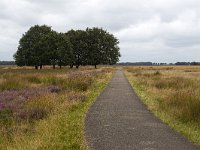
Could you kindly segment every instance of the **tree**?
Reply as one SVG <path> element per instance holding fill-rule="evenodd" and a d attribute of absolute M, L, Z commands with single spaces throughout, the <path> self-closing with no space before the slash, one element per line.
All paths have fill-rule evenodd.
<path fill-rule="evenodd" d="M 39 26 L 40 25 L 35 25 L 28 30 L 22 37 L 19 42 L 18 51 L 13 55 L 17 65 L 22 66 L 34 66 L 37 70 L 39 65 L 41 70 L 43 65 L 53 65 L 53 69 L 57 65 L 61 67 L 66 65 L 70 65 L 71 69 L 75 65 L 77 69 L 81 65 L 95 65 L 95 69 L 98 64 L 109 64 L 111 65 L 117 63 L 119 60 L 120 54 L 118 45 L 119 43 L 118 39 L 112 34 L 101 28 L 88 28 L 85 30 L 71 30 L 66 33 L 58 33 L 54 31 L 49 27 L 45 25 Z"/>
<path fill-rule="evenodd" d="M 86 61 L 86 56 L 84 56 L 88 53 L 86 52 L 87 48 L 86 37 L 87 36 L 85 31 L 81 30 L 71 30 L 66 33 L 66 34 L 69 38 L 70 41 L 72 45 L 72 48 L 74 59 L 72 62 L 71 67 L 72 68 L 74 64 L 77 67 L 75 68 L 79 68 L 80 65 L 87 64 Z"/>
<path fill-rule="evenodd" d="M 24 34 L 23 35 L 19 42 L 18 50 L 17 51 L 14 55 L 14 59 L 16 60 L 16 64 L 20 66 L 26 65 L 29 66 L 35 66 L 35 70 L 36 68 L 37 70 L 39 65 L 41 69 L 43 64 L 44 65 L 47 64 L 46 59 L 43 59 L 46 57 L 45 54 L 46 47 L 48 47 L 48 45 L 44 45 L 44 39 L 46 39 L 46 37 L 51 31 L 51 27 L 45 25 L 39 26 L 40 25 L 36 25 L 32 27 Z"/>
<path fill-rule="evenodd" d="M 26 59 L 26 51 L 22 49 L 19 47 L 16 53 L 15 53 L 13 57 L 14 57 L 15 63 L 19 66 L 26 66 L 27 65 L 26 62 L 28 59 Z"/>
<path fill-rule="evenodd" d="M 105 36 L 103 39 L 102 50 L 103 48 L 102 52 L 103 50 L 102 54 L 103 58 L 102 56 L 102 62 L 103 64 L 107 64 L 111 65 L 116 64 L 119 60 L 119 58 L 121 55 L 119 51 L 120 49 L 118 45 L 119 43 L 118 39 L 114 37 L 115 36 L 111 34 L 107 32 L 106 31 Z"/>
<path fill-rule="evenodd" d="M 192 62 L 191 61 L 190 65 L 200 65 L 200 62 L 194 62 L 196 61 Z"/>
<path fill-rule="evenodd" d="M 93 29 L 88 28 L 86 29 L 87 35 L 87 42 L 88 56 L 89 64 L 94 65 L 95 67 L 95 69 L 98 64 L 114 64 L 119 61 L 120 54 L 118 45 L 119 43 L 118 39 L 114 37 L 115 36 L 106 31 L 100 28 L 91 28 Z"/>
<path fill-rule="evenodd" d="M 45 54 L 47 61 L 49 65 L 53 65 L 53 69 L 55 69 L 55 66 L 58 64 L 60 66 L 60 70 L 62 66 L 69 65 L 72 63 L 73 59 L 72 46 L 70 42 L 68 37 L 63 33 L 58 33 L 54 31 L 51 31 L 46 37 L 43 42 L 44 44 L 42 45 L 46 46 L 46 54 Z"/>
<path fill-rule="evenodd" d="M 48 61 L 48 65 L 52 65 L 54 70 L 55 68 L 55 67 L 58 62 L 58 50 L 57 46 L 58 40 L 58 36 L 57 32 L 53 31 L 51 31 L 51 32 L 47 34 L 45 39 L 42 40 L 44 40 L 43 42 L 43 46 L 46 46 L 46 51 L 45 55 Z"/>
<path fill-rule="evenodd" d="M 69 38 L 65 35 L 67 34 L 59 33 L 58 35 L 57 44 L 56 42 L 58 53 L 58 63 L 60 67 L 61 70 L 61 66 L 64 66 L 69 65 L 73 63 L 74 57 L 72 49 L 72 45 L 69 40 Z"/>

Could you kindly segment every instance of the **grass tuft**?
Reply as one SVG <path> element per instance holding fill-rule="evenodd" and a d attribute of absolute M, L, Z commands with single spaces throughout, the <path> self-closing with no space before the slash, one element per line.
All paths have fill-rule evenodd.
<path fill-rule="evenodd" d="M 22 82 L 21 80 L 14 77 L 13 78 L 7 79 L 5 79 L 2 83 L 1 81 L 0 87 L 0 91 L 9 90 L 17 90 L 21 89 L 26 88 L 26 83 Z"/>

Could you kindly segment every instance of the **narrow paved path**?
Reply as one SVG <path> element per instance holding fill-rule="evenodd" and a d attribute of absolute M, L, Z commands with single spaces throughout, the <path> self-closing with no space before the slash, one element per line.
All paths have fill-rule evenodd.
<path fill-rule="evenodd" d="M 112 80 L 102 94 L 98 97 L 97 101 L 93 104 L 88 113 L 86 118 L 85 125 L 86 134 L 87 140 L 92 150 L 200 150 L 186 139 L 163 123 L 160 120 L 153 116 L 140 101 L 137 97 L 121 70 L 118 70 Z"/>

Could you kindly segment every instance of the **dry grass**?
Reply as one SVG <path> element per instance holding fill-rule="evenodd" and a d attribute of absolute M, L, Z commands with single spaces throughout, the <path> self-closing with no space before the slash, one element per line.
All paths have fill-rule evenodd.
<path fill-rule="evenodd" d="M 200 119 L 200 66 L 166 66 L 162 67 L 126 67 L 126 75 L 128 76 L 129 80 L 138 94 L 147 106 L 151 110 L 164 121 L 177 130 L 185 135 L 189 138 L 194 142 L 200 145 L 200 126 L 199 128 Z"/>
<path fill-rule="evenodd" d="M 0 144 L 0 149 L 43 149 L 87 149 L 84 139 L 83 127 L 84 123 L 83 121 L 87 110 L 95 98 L 105 86 L 113 74 L 113 68 L 106 68 L 94 69 L 90 67 L 84 67 L 79 70 L 75 69 L 69 70 L 71 69 L 54 70 L 47 68 L 43 70 L 36 70 L 29 68 L 22 68 L 13 67 L 9 68 L 0 68 Z"/>

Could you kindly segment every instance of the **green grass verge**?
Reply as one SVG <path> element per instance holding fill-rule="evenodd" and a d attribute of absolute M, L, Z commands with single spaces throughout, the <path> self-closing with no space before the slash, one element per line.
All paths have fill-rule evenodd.
<path fill-rule="evenodd" d="M 134 77 L 130 72 L 129 74 L 126 70 L 125 74 L 127 77 L 132 87 L 138 96 L 151 112 L 153 112 L 155 116 L 159 118 L 165 123 L 178 132 L 183 135 L 191 141 L 196 145 L 200 147 L 200 128 L 199 123 L 195 122 L 184 122 L 176 118 L 166 110 L 161 108 L 159 108 L 159 100 L 155 100 L 155 97 L 157 97 L 150 92 L 149 92 L 145 85 L 140 83 L 137 79 L 137 77 Z"/>

